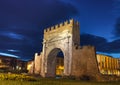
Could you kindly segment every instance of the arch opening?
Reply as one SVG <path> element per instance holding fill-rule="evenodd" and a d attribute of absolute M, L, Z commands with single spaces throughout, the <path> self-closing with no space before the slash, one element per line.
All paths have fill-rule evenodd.
<path fill-rule="evenodd" d="M 49 77 L 62 76 L 64 71 L 64 54 L 62 50 L 58 48 L 53 49 L 50 53 L 49 53 L 47 61 L 47 76 Z"/>

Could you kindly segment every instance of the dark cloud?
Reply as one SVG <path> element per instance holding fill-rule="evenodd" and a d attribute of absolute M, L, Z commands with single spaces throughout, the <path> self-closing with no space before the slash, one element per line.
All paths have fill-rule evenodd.
<path fill-rule="evenodd" d="M 82 42 L 80 42 L 82 46 L 85 45 L 92 45 L 96 47 L 97 51 L 101 51 L 105 50 L 101 48 L 107 43 L 107 40 L 105 38 L 93 35 L 89 34 L 82 34 L 80 37 L 80 41 Z"/>
<path fill-rule="evenodd" d="M 76 8 L 71 4 L 69 3 L 65 3 L 59 0 L 16 0 L 1 0 L 0 3 L 0 52 L 17 55 L 23 59 L 29 59 L 33 57 L 35 52 L 40 52 L 42 48 L 43 29 L 47 27 L 51 26 L 62 21 L 72 17 L 78 14 L 78 12 Z"/>
<path fill-rule="evenodd" d="M 120 38 L 120 17 L 116 20 L 115 29 L 113 31 L 114 36 L 118 38 Z"/>
<path fill-rule="evenodd" d="M 90 45 L 95 46 L 96 50 L 100 52 L 111 53 L 119 53 L 120 51 L 120 39 L 115 40 L 111 42 L 108 42 L 105 38 L 93 35 L 89 34 L 82 34 L 81 37 L 81 45 Z"/>
<path fill-rule="evenodd" d="M 60 20 L 67 19 L 72 16 L 78 13 L 74 6 L 70 5 L 72 4 L 67 4 L 62 2 L 58 0 L 53 0 L 55 1 L 51 0 L 23 0 L 17 1 L 13 0 L 9 1 L 10 0 L 6 1 L 3 1 L 0 5 L 1 11 L 0 9 L 1 15 L 0 13 L 1 17 L 4 17 L 5 21 L 7 18 L 8 22 L 8 26 L 10 24 L 20 24 L 25 25 L 29 24 L 41 26 L 46 26 L 46 24 L 52 25 L 50 24 L 56 23 L 56 21 L 58 22 Z M 4 26 L 4 23 L 3 24 Z"/>
<path fill-rule="evenodd" d="M 108 42 L 109 49 L 108 47 L 108 52 L 109 52 L 113 53 L 111 52 L 116 53 L 120 53 L 120 39 L 118 39 L 113 41 L 109 43 Z"/>

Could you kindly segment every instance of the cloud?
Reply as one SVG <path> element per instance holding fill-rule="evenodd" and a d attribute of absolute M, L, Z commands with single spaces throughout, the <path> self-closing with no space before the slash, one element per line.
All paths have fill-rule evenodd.
<path fill-rule="evenodd" d="M 4 53 L 0 52 L 0 55 L 5 56 L 6 56 L 12 57 L 19 58 L 18 56 L 12 54 Z"/>
<path fill-rule="evenodd" d="M 96 50 L 101 50 L 101 46 L 107 43 L 107 40 L 105 38 L 93 35 L 89 34 L 81 34 L 80 39 L 81 43 L 80 41 L 81 45 L 92 45 L 96 47 L 98 49 Z"/>
<path fill-rule="evenodd" d="M 108 44 L 108 52 L 110 53 L 114 52 L 112 53 L 120 53 L 120 39 L 118 39 L 113 41 L 109 43 Z"/>
<path fill-rule="evenodd" d="M 4 36 L 9 38 L 21 40 L 24 39 L 24 35 L 23 37 L 22 35 L 11 32 L 6 31 L 4 32 L 0 32 L 0 36 L 3 36 L 4 38 Z"/>
<path fill-rule="evenodd" d="M 114 53 L 120 53 L 120 39 L 115 40 L 111 42 L 109 42 L 103 37 L 101 37 L 89 34 L 82 34 L 81 37 L 81 45 L 91 45 L 95 46 L 96 50 L 96 51 L 101 52 L 113 54 Z"/>
<path fill-rule="evenodd" d="M 0 52 L 3 53 L 9 54 L 12 56 L 11 54 L 18 56 L 23 59 L 29 59 L 33 58 L 34 54 L 34 53 L 39 52 L 42 50 L 43 30 L 45 28 L 54 25 L 60 22 L 77 15 L 79 14 L 78 10 L 70 3 L 65 3 L 59 0 L 16 0 L 18 1 L 12 0 L 0 0 L 0 39 Z"/>
<path fill-rule="evenodd" d="M 1 12 L 0 16 L 5 18 L 2 18 L 8 21 L 8 25 L 15 24 L 19 24 L 17 23 L 24 25 L 30 24 L 35 25 L 39 27 L 47 26 L 45 25 L 47 24 L 49 25 L 54 24 L 60 20 L 67 19 L 72 16 L 77 15 L 78 13 L 77 9 L 71 4 L 65 3 L 61 1 L 57 0 L 32 0 L 26 1 L 28 0 L 24 0 L 16 1 L 12 0 L 7 2 L 5 1 L 1 2 L 0 6 L 1 10 L 0 12 Z M 4 26 L 4 23 L 3 24 Z"/>
<path fill-rule="evenodd" d="M 120 17 L 118 18 L 117 18 L 114 30 L 113 29 L 113 33 L 116 38 L 120 38 Z"/>
<path fill-rule="evenodd" d="M 9 52 L 20 52 L 18 50 L 8 49 Z"/>

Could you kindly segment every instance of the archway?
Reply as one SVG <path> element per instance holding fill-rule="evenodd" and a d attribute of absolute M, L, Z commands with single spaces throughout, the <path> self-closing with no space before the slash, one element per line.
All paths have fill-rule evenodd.
<path fill-rule="evenodd" d="M 47 76 L 51 77 L 55 77 L 57 75 L 62 75 L 64 70 L 64 54 L 62 50 L 58 48 L 56 48 L 51 51 L 50 52 L 47 59 Z"/>
<path fill-rule="evenodd" d="M 64 75 L 66 76 L 70 76 L 72 73 L 72 62 L 74 45 L 75 45 L 79 46 L 80 42 L 79 31 L 79 23 L 75 21 L 72 19 L 68 21 L 66 21 L 64 22 L 54 26 L 55 27 L 51 27 L 44 30 L 43 46 L 42 53 L 41 71 L 41 76 L 46 77 L 55 77 L 56 73 L 55 71 L 56 63 L 56 57 L 59 52 L 62 51 L 64 55 Z"/>

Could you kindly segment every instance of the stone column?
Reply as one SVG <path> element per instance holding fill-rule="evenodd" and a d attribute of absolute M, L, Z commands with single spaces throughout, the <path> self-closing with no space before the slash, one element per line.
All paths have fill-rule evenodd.
<path fill-rule="evenodd" d="M 71 66 L 72 52 L 72 43 L 70 42 L 71 40 L 70 41 L 71 37 L 69 36 L 67 36 L 66 41 L 66 45 L 65 43 L 66 47 L 65 48 L 66 52 L 65 50 L 64 61 L 64 75 L 69 76 L 71 73 Z"/>
<path fill-rule="evenodd" d="M 42 54 L 43 52 L 42 56 L 41 60 L 42 58 L 41 63 L 41 76 L 44 77 L 45 77 L 45 57 L 46 53 L 45 55 L 46 49 L 46 42 L 47 41 L 43 40 L 43 47 Z"/>

